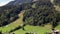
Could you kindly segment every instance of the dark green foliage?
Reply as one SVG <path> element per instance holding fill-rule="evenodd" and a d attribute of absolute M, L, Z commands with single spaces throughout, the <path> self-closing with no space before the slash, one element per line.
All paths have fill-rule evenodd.
<path fill-rule="evenodd" d="M 13 5 L 15 6 L 6 6 L 0 7 L 0 26 L 4 26 L 11 23 L 12 22 L 19 18 L 18 15 L 22 10 L 26 10 L 30 8 L 31 8 L 32 3 L 25 3 L 17 6 Z"/>
<path fill-rule="evenodd" d="M 19 18 L 18 15 L 22 9 L 20 6 L 4 6 L 0 8 L 3 10 L 0 10 L 1 14 L 0 12 L 0 26 L 4 26 L 14 21 Z"/>
<path fill-rule="evenodd" d="M 51 23 L 53 27 L 57 26 L 59 21 L 60 21 L 60 18 L 59 20 L 60 17 L 58 19 L 58 14 L 54 7 L 53 8 L 53 4 L 49 1 L 48 2 L 46 1 L 41 0 L 39 1 L 38 1 L 32 4 L 36 4 L 35 5 L 36 8 L 32 8 L 25 10 L 24 17 L 23 19 L 24 23 L 36 26 L 39 25 L 48 24 L 46 23 Z"/>
<path fill-rule="evenodd" d="M 25 10 L 30 9 L 32 5 L 32 3 L 25 3 L 21 5 L 22 9 Z"/>

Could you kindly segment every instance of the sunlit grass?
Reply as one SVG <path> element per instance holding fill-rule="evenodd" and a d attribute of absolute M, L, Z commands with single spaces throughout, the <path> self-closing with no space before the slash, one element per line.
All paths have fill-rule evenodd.
<path fill-rule="evenodd" d="M 38 34 L 45 34 L 46 32 L 50 32 L 52 30 L 44 27 L 39 26 L 35 26 L 27 25 L 26 27 L 25 25 L 25 30 L 23 30 L 21 29 L 14 32 L 16 34 L 25 34 L 27 32 L 31 32 L 32 33 L 36 32 Z"/>

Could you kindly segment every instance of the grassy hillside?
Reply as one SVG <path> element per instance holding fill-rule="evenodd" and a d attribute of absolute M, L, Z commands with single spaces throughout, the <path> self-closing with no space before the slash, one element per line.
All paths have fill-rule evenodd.
<path fill-rule="evenodd" d="M 20 30 L 14 31 L 16 34 L 25 34 L 26 32 L 37 32 L 39 34 L 41 33 L 41 34 L 44 34 L 45 32 L 50 32 L 51 30 L 50 30 L 50 25 L 47 25 L 45 27 L 41 27 L 41 26 L 29 26 L 29 25 L 25 26 L 25 31 L 21 29 L 19 29 Z M 4 34 L 5 32 L 9 32 L 11 30 L 17 27 L 17 26 L 20 26 L 20 24 L 22 24 L 24 22 L 22 20 L 23 19 L 23 14 L 24 12 L 22 12 L 19 14 L 19 19 L 17 19 L 15 22 L 13 22 L 10 24 L 3 27 L 0 27 L 0 31 L 2 31 Z M 47 28 L 45 29 L 45 28 Z M 45 31 L 44 31 L 45 30 Z"/>
<path fill-rule="evenodd" d="M 25 34 L 27 32 L 33 32 L 31 33 L 35 32 L 39 34 L 43 34 L 47 32 L 50 32 L 51 30 L 51 25 L 47 24 L 49 25 L 45 25 L 44 27 L 38 26 L 33 26 L 27 25 L 23 28 L 25 28 L 25 31 L 21 29 L 14 31 L 15 32 L 13 33 L 20 34 Z M 3 34 L 4 33 L 9 32 L 9 31 L 14 29 L 18 26 L 21 26 L 19 25 L 23 23 L 22 18 L 23 20 L 23 14 L 24 12 L 19 13 L 21 14 L 17 14 L 19 15 L 19 19 L 18 19 L 14 22 L 13 22 L 10 24 L 3 27 L 0 27 L 0 32 L 1 30 Z M 11 33 L 12 34 L 13 32 Z"/>
<path fill-rule="evenodd" d="M 32 32 L 30 33 L 36 32 L 38 34 L 45 34 L 47 32 L 51 32 L 51 25 L 50 24 L 46 24 L 44 27 L 40 26 L 35 26 L 27 25 L 23 28 L 25 28 L 25 30 L 22 30 L 22 28 L 11 33 L 12 34 L 12 33 L 19 34 L 25 34 L 27 32 Z M 23 13 L 25 12 L 21 12 L 19 15 L 19 19 L 18 19 L 14 22 L 13 22 L 10 24 L 6 26 L 2 27 L 0 27 L 0 31 L 2 31 L 3 33 L 10 32 L 8 31 L 12 30 L 18 26 L 21 26 L 19 25 L 23 23 L 22 18 L 23 20 Z M 55 28 L 58 29 L 60 30 L 60 25 L 59 25 Z"/>
<path fill-rule="evenodd" d="M 32 25 L 27 25 L 24 27 L 25 30 L 22 29 L 22 28 L 17 28 L 17 27 L 22 26 L 24 22 L 23 23 L 24 13 L 26 9 L 27 12 L 30 13 L 28 12 L 29 11 L 29 9 L 32 9 L 33 10 L 35 8 L 34 12 L 36 10 L 35 14 L 34 13 L 33 11 L 31 12 L 33 14 L 35 15 L 36 14 L 38 16 L 40 17 L 38 19 L 41 17 L 39 15 L 40 13 L 38 12 L 39 10 L 42 10 L 42 12 L 46 5 L 42 5 L 42 7 L 41 6 L 39 6 L 39 2 L 36 2 L 37 3 L 29 4 L 28 2 L 27 4 L 23 4 L 22 6 L 15 9 L 13 7 L 11 11 L 13 15 L 12 16 L 15 15 L 17 11 L 20 11 L 20 13 L 16 15 L 19 17 L 19 18 L 9 24 L 5 26 L 0 27 L 0 31 L 2 31 L 3 34 L 8 32 L 9 33 L 11 30 L 15 30 L 15 31 L 11 32 L 11 34 L 15 33 L 15 34 L 25 34 L 26 32 L 31 32 L 32 33 L 36 32 L 37 34 L 45 34 L 46 32 L 51 32 L 52 26 L 51 23 L 49 22 L 50 23 L 44 24 L 44 26 L 32 26 L 33 24 Z M 48 7 L 46 7 L 47 9 L 44 10 L 47 10 L 47 13 L 45 12 L 45 13 L 43 12 L 41 14 L 43 14 L 44 13 L 45 16 L 45 13 L 47 14 L 48 13 L 48 14 L 50 14 L 50 15 L 48 16 L 49 18 L 53 16 L 53 18 L 55 18 L 54 15 L 57 16 L 55 15 L 56 14 L 54 11 L 52 12 L 50 11 L 50 9 L 51 8 L 49 4 L 49 8 Z M 56 6 L 54 5 L 55 9 L 58 11 L 60 11 L 60 7 L 59 6 Z M 56 30 L 60 30 L 60 23 L 58 24 L 58 26 L 55 27 Z M 22 8 L 25 9 L 23 11 L 20 11 L 20 9 L 22 9 Z M 47 9 L 49 9 L 49 11 L 51 12 L 51 15 L 48 11 Z M 53 0 L 50 1 L 53 3 Z M 54 15 L 52 15 L 53 13 L 54 12 Z M 38 5 L 37 7 L 35 5 Z M 16 10 L 16 9 L 19 9 L 19 10 Z M 16 11 L 15 14 L 14 11 Z M 36 14 L 36 13 L 39 13 L 39 14 Z M 45 17 L 42 15 L 42 17 Z M 49 19 L 46 19 L 48 21 Z M 4 15 L 4 13 L 2 15 Z M 29 19 L 28 21 L 30 21 Z M 17 30 L 15 30 L 17 28 Z M 4 16 L 2 17 L 3 18 Z M 36 20 L 39 21 L 39 20 Z M 37 22 L 40 23 L 40 22 Z M 7 9 L 8 10 L 8 8 Z M 43 19 L 43 20 L 45 20 Z M 53 23 L 53 22 L 51 21 Z M 2 23 L 4 23 L 2 22 Z M 30 22 L 30 23 L 32 23 Z M 44 22 L 44 23 L 46 23 Z M 58 23 L 56 22 L 56 23 Z M 43 2 L 42 2 L 43 3 Z M 39 7 L 38 7 L 39 6 Z M 4 7 L 3 7 L 4 8 Z M 6 7 L 5 7 L 6 8 Z M 11 7 L 10 7 L 11 8 Z M 43 7 L 43 8 L 42 8 Z M 14 10 L 13 10 L 14 9 Z M 10 10 L 9 10 L 10 11 Z M 37 11 L 38 10 L 38 11 Z M 7 12 L 8 12 L 8 11 Z M 13 11 L 13 12 L 12 11 Z M 33 12 L 33 13 L 32 12 Z M 14 13 L 14 14 L 13 13 Z M 31 14 L 30 14 L 31 15 Z M 52 15 L 52 16 L 51 16 Z M 29 16 L 28 16 L 29 17 Z M 59 18 L 60 18 L 60 17 Z M 3 19 L 2 19 L 3 20 Z M 1 21 L 1 20 L 0 20 Z M 41 20 L 40 21 L 41 21 Z M 42 22 L 43 23 L 43 22 Z"/>

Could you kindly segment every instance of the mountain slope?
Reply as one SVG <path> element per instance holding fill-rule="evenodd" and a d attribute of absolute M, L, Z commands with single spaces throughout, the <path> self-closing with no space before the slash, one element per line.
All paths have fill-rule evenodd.
<path fill-rule="evenodd" d="M 21 3 L 16 0 L 17 2 L 15 3 L 15 1 L 13 1 L 10 3 L 9 7 L 8 6 L 3 7 L 4 10 L 3 10 L 3 13 L 0 14 L 3 17 L 0 17 L 0 19 L 2 18 L 2 20 L 0 20 L 0 23 L 3 23 L 4 21 L 8 21 L 9 20 L 10 23 L 5 26 L 0 27 L 0 29 L 3 33 L 8 32 L 9 33 L 9 31 L 14 30 L 13 33 L 15 33 L 15 34 L 25 34 L 26 32 L 37 32 L 38 34 L 44 34 L 49 31 L 49 33 L 52 26 L 51 25 L 54 22 L 54 23 L 58 23 L 58 19 L 60 21 L 60 16 L 57 16 L 60 15 L 60 14 L 57 15 L 57 13 L 58 11 L 55 10 L 53 6 L 53 4 L 50 3 L 50 2 L 48 2 L 48 0 L 45 1 L 43 0 L 41 1 L 41 0 L 34 3 L 23 3 L 23 4 L 19 5 Z M 19 30 L 14 30 L 16 28 L 19 27 L 21 24 L 28 24 L 27 26 L 24 27 L 26 29 L 24 31 L 20 29 Z M 14 21 L 16 21 L 10 22 L 10 20 L 9 20 L 10 18 L 14 18 L 15 15 L 18 17 L 20 17 Z M 46 26 L 46 27 L 40 27 L 40 24 L 42 24 L 41 26 Z M 8 16 L 6 18 L 4 17 L 6 15 Z M 10 6 L 10 5 L 14 5 L 14 6 Z M 35 25 L 35 26 L 31 26 L 31 25 Z M 7 18 L 8 17 L 10 16 L 10 18 Z M 15 6 L 15 4 L 18 6 Z M 56 22 L 56 19 L 57 19 L 57 22 Z M 3 21 L 3 22 L 1 22 L 1 21 Z M 29 24 L 31 24 L 30 26 Z M 60 27 L 60 26 L 58 27 L 60 29 L 59 27 Z M 8 20 L 5 19 L 8 19 Z M 23 19 L 24 19 L 24 22 Z M 32 5 L 34 5 L 32 6 Z M 33 6 L 35 6 L 33 7 Z M 25 10 L 23 11 L 23 10 Z M 11 20 L 12 21 L 12 19 Z M 28 22 L 26 23 L 26 22 Z M 49 24 L 49 23 L 51 23 Z M 20 1 L 20 0 L 19 0 Z M 14 6 L 15 6 L 15 7 Z M 25 11 L 25 12 L 24 11 Z M 24 12 L 24 13 L 23 12 Z M 4 20 L 4 21 L 3 20 Z M 48 24 L 48 25 L 47 25 Z M 50 26 L 49 26 L 50 25 Z M 37 29 L 38 28 L 38 29 Z"/>
<path fill-rule="evenodd" d="M 7 4 L 8 5 L 19 5 L 23 3 L 30 3 L 34 1 L 32 0 L 14 0 L 16 1 L 12 1 Z"/>

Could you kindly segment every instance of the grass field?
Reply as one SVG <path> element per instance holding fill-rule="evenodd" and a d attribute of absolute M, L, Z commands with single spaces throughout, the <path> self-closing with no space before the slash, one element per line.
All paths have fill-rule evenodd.
<path fill-rule="evenodd" d="M 14 33 L 19 34 L 25 34 L 27 32 L 32 32 L 30 33 L 36 32 L 38 34 L 45 34 L 46 32 L 50 32 L 52 30 L 44 27 L 38 26 L 33 26 L 27 25 L 26 27 L 25 25 L 25 30 L 20 29 L 14 32 Z"/>
<path fill-rule="evenodd" d="M 25 34 L 27 32 L 32 32 L 30 33 L 36 32 L 38 34 L 45 34 L 47 32 L 51 32 L 51 30 L 50 25 L 46 25 L 45 27 L 37 26 L 33 26 L 27 25 L 26 27 L 25 25 L 25 30 L 20 29 L 16 31 L 15 31 L 11 33 L 21 34 Z M 60 30 L 60 26 L 59 24 L 56 28 L 56 30 Z M 49 27 L 48 28 L 48 26 L 49 26 Z"/>

